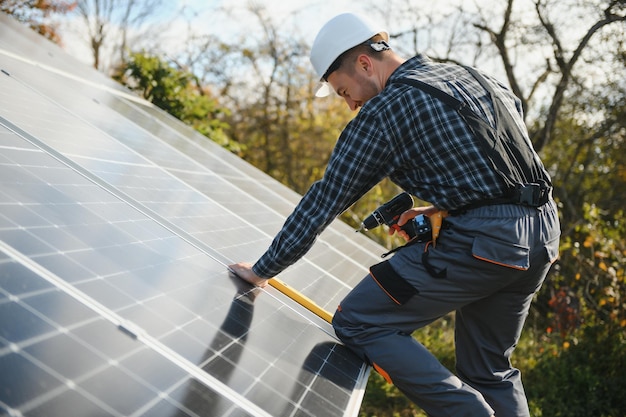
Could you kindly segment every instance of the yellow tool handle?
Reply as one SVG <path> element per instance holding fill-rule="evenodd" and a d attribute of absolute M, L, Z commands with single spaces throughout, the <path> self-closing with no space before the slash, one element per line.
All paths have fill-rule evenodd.
<path fill-rule="evenodd" d="M 313 301 L 277 278 L 273 278 L 268 281 L 269 285 L 270 285 L 282 293 L 329 323 L 331 323 L 333 316 L 328 312 L 320 307 Z"/>
<path fill-rule="evenodd" d="M 442 211 L 440 210 L 433 214 L 429 215 L 431 225 L 432 235 L 433 247 L 437 246 L 436 245 L 436 241 L 439 235 L 441 228 L 443 219 L 448 215 L 448 211 Z"/>

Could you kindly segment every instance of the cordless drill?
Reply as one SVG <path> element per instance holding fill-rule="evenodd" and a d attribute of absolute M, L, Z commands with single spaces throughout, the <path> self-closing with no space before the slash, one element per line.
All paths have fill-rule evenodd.
<path fill-rule="evenodd" d="M 401 214 L 413 207 L 413 198 L 409 193 L 405 192 L 396 196 L 375 210 L 362 221 L 360 230 L 369 230 L 384 224 L 398 231 L 403 230 L 408 236 L 410 241 L 414 239 L 418 242 L 427 241 L 432 239 L 434 235 L 430 219 L 426 216 L 422 214 L 416 216 L 411 220 L 398 227 L 398 220 Z M 441 224 L 440 215 L 438 218 L 438 224 Z"/>
<path fill-rule="evenodd" d="M 418 229 L 419 225 L 414 221 L 408 222 L 401 227 L 397 225 L 398 220 L 401 214 L 413 207 L 414 202 L 410 194 L 403 192 L 374 210 L 368 217 L 364 219 L 359 230 L 370 230 L 383 224 L 395 229 L 397 231 L 402 230 L 406 232 L 410 239 L 414 238 L 418 233 Z"/>
<path fill-rule="evenodd" d="M 409 241 L 416 242 L 423 242 L 432 241 L 434 247 L 441 228 L 443 219 L 449 215 L 447 211 L 438 210 L 429 215 L 421 214 L 416 216 L 401 227 L 397 225 L 398 220 L 401 214 L 413 207 L 413 199 L 408 193 L 403 192 L 388 202 L 383 204 L 375 210 L 362 222 L 361 227 L 356 231 L 364 230 L 366 231 L 384 224 L 398 231 L 401 230 L 407 233 Z"/>

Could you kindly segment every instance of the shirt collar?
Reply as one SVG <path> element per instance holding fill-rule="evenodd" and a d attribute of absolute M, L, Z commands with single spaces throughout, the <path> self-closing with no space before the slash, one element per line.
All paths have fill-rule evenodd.
<path fill-rule="evenodd" d="M 421 54 L 417 54 L 417 55 L 401 64 L 391 75 L 388 79 L 386 85 L 387 86 L 392 82 L 399 78 L 405 77 L 409 71 L 417 69 L 426 65 L 432 61 L 426 56 Z"/>

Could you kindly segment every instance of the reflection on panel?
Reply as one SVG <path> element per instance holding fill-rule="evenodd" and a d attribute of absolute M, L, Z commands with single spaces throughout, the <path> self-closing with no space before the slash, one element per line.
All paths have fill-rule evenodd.
<path fill-rule="evenodd" d="M 272 288 L 254 289 L 228 273 L 226 265 L 235 260 L 257 259 L 298 200 L 298 195 L 147 103 L 136 99 L 105 77 L 65 56 L 59 49 L 0 14 L 0 314 L 0 415 L 51 416 L 84 415 L 141 416 L 356 416 L 370 369 L 337 341 L 330 325 Z M 366 265 L 375 263 L 383 249 L 338 221 L 325 232 L 309 254 L 280 277 L 331 312 L 343 297 L 367 272 Z"/>

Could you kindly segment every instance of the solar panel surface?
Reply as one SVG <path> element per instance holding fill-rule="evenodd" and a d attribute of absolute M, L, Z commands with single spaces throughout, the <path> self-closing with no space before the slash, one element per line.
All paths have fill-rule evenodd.
<path fill-rule="evenodd" d="M 103 415 L 126 416 L 356 416 L 369 369 L 337 341 L 330 325 L 272 288 L 256 289 L 229 275 L 225 266 L 235 260 L 256 259 L 266 248 L 299 198 L 295 193 L 146 102 L 141 101 L 99 73 L 78 63 L 53 45 L 0 14 L 0 290 L 0 415 L 32 416 Z M 325 231 L 307 257 L 281 275 L 281 279 L 331 312 L 351 287 L 367 272 L 364 266 L 377 262 L 383 249 L 338 221 Z"/>

